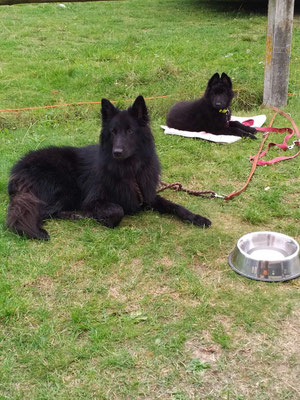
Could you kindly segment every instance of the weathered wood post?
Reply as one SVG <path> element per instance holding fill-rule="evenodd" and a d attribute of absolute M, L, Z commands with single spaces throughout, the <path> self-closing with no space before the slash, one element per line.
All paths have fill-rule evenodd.
<path fill-rule="evenodd" d="M 268 15 L 268 22 L 266 46 L 265 72 L 263 101 L 264 105 L 281 107 L 287 105 L 289 74 L 289 68 L 291 48 L 292 30 L 294 7 L 295 0 L 269 0 Z"/>

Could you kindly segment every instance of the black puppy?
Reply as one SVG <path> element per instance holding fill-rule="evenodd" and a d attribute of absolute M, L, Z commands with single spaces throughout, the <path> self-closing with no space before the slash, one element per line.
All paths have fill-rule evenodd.
<path fill-rule="evenodd" d="M 209 81 L 203 97 L 194 101 L 185 101 L 179 102 L 172 106 L 167 116 L 167 126 L 176 129 L 196 132 L 203 131 L 219 135 L 231 135 L 256 139 L 254 135 L 257 132 L 255 128 L 246 126 L 236 121 L 230 121 L 231 115 L 230 107 L 234 94 L 232 90 L 232 83 L 230 78 L 223 72 L 220 78 L 219 73 L 215 73 Z"/>
<path fill-rule="evenodd" d="M 102 99 L 102 130 L 100 138 L 100 144 L 83 147 L 50 147 L 30 152 L 15 164 L 12 170 L 8 188 L 10 199 L 8 210 L 7 225 L 14 231 L 29 238 L 48 240 L 50 235 L 43 229 L 43 221 L 48 218 L 72 218 L 75 212 L 80 215 L 94 218 L 103 225 L 112 228 L 118 225 L 125 214 L 132 214 L 147 208 L 174 215 L 195 225 L 208 227 L 212 223 L 206 218 L 193 213 L 181 206 L 171 202 L 156 194 L 156 188 L 159 181 L 160 167 L 155 148 L 153 137 L 150 129 L 147 109 L 143 97 L 139 95 L 131 107 L 122 111 L 115 107 L 106 99 Z"/>

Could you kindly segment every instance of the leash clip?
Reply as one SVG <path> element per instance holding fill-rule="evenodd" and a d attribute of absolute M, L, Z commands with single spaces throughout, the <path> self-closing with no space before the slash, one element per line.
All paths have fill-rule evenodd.
<path fill-rule="evenodd" d="M 225 195 L 220 195 L 216 193 L 214 193 L 213 196 L 215 198 L 220 198 L 224 199 L 225 197 Z"/>
<path fill-rule="evenodd" d="M 299 145 L 300 147 L 300 140 L 296 139 L 297 140 L 294 140 L 292 145 L 288 146 L 289 151 L 290 150 L 294 148 L 296 146 L 294 145 Z"/>

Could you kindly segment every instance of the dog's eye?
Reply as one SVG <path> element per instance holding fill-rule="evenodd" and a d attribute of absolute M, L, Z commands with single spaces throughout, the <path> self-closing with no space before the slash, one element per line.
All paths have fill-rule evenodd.
<path fill-rule="evenodd" d="M 127 129 L 127 134 L 129 135 L 133 134 L 133 130 L 130 128 Z"/>
<path fill-rule="evenodd" d="M 116 134 L 116 129 L 112 128 L 114 129 L 111 129 L 111 134 L 114 135 Z"/>

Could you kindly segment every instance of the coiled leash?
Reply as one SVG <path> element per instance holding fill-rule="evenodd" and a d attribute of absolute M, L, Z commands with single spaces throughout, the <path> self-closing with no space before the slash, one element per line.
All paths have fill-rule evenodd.
<path fill-rule="evenodd" d="M 229 200 L 243 192 L 247 187 L 255 171 L 257 165 L 270 165 L 284 160 L 291 159 L 297 157 L 300 153 L 300 133 L 298 128 L 296 124 L 292 118 L 286 113 L 275 107 L 271 106 L 271 107 L 275 112 L 270 123 L 268 127 L 262 128 L 256 128 L 257 130 L 265 132 L 263 136 L 263 139 L 260 145 L 258 153 L 254 156 L 250 156 L 249 161 L 252 162 L 252 167 L 250 173 L 246 182 L 244 186 L 240 190 L 233 192 L 226 196 L 225 195 L 225 200 Z M 271 160 L 267 161 L 261 160 L 267 153 L 270 147 L 276 146 L 285 151 L 294 148 L 295 144 L 299 146 L 299 151 L 295 154 L 291 156 L 285 156 L 277 157 Z M 262 151 L 264 145 L 268 137 L 270 132 L 274 132 L 283 133 L 288 132 L 288 135 L 286 135 L 282 144 L 274 143 L 273 142 L 269 143 L 266 150 Z M 272 126 L 275 118 L 278 113 L 288 119 L 291 123 L 294 129 L 288 128 L 273 128 Z M 287 142 L 295 133 L 298 138 L 294 140 L 292 145 L 288 145 Z"/>
<path fill-rule="evenodd" d="M 169 184 L 160 180 L 160 186 L 157 193 L 170 188 L 176 191 L 184 191 L 191 195 L 209 198 L 221 198 L 225 200 L 229 200 L 243 192 L 248 186 L 258 164 L 259 165 L 270 165 L 281 161 L 296 158 L 300 153 L 300 132 L 294 120 L 286 113 L 275 107 L 271 106 L 275 113 L 274 114 L 268 127 L 259 127 L 255 129 L 264 132 L 263 138 L 260 144 L 259 150 L 255 156 L 250 156 L 248 160 L 252 163 L 252 167 L 246 182 L 242 188 L 227 195 L 219 195 L 214 191 L 210 190 L 202 191 L 191 190 L 186 188 L 179 182 Z M 277 157 L 271 160 L 261 160 L 268 153 L 269 148 L 274 146 L 277 147 L 284 151 L 293 149 L 295 146 L 299 146 L 299 151 L 295 154 L 291 156 L 285 156 Z M 269 143 L 266 150 L 262 151 L 263 147 L 271 132 L 282 133 L 288 133 L 281 144 L 272 142 Z M 278 113 L 288 119 L 291 123 L 294 129 L 288 128 L 276 128 L 272 127 L 275 118 Z M 297 137 L 290 146 L 288 145 L 288 141 L 296 134 Z"/>
<path fill-rule="evenodd" d="M 276 163 L 280 161 L 291 159 L 297 157 L 300 153 L 300 133 L 298 128 L 293 119 L 289 115 L 275 107 L 271 108 L 276 112 L 275 116 L 278 112 L 279 113 L 289 120 L 293 126 L 294 129 L 288 128 L 256 128 L 259 130 L 268 132 L 274 132 L 283 133 L 287 132 L 289 133 L 285 136 L 282 144 L 272 142 L 268 144 L 268 146 L 266 150 L 259 154 L 259 159 L 260 159 L 266 155 L 270 147 L 275 146 L 279 147 L 280 149 L 284 151 L 293 149 L 295 146 L 299 146 L 299 151 L 295 154 L 291 156 L 285 156 L 277 157 L 271 160 L 266 161 L 262 160 L 259 160 L 257 164 L 260 165 L 270 165 Z M 295 139 L 291 145 L 288 145 L 288 141 L 295 135 L 299 138 Z M 250 162 L 253 161 L 254 157 L 249 157 Z"/>

